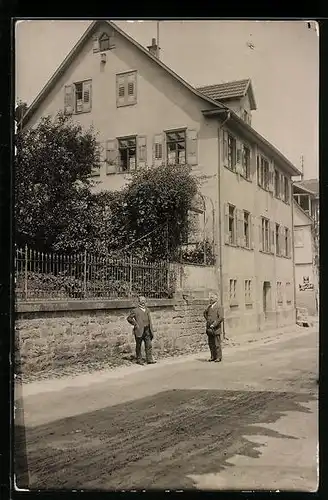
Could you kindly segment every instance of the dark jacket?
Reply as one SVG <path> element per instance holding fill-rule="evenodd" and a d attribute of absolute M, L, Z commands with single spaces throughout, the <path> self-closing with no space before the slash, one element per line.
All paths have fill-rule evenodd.
<path fill-rule="evenodd" d="M 206 320 L 206 333 L 209 335 L 221 335 L 221 325 L 223 321 L 223 312 L 221 307 L 216 302 L 213 306 L 209 305 L 204 312 L 204 316 Z"/>
<path fill-rule="evenodd" d="M 127 318 L 127 320 L 130 324 L 134 326 L 134 330 L 133 332 L 136 337 L 142 337 L 144 330 L 145 326 L 149 325 L 151 336 L 153 336 L 153 329 L 151 317 L 149 309 L 146 306 L 146 322 L 145 319 L 145 315 L 143 311 L 142 311 L 140 307 L 137 307 L 132 310 Z"/>

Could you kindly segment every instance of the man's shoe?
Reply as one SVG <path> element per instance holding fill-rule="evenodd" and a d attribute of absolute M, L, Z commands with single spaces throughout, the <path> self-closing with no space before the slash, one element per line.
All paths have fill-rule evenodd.
<path fill-rule="evenodd" d="M 212 358 L 208 360 L 208 362 L 212 362 L 216 360 Z"/>
<path fill-rule="evenodd" d="M 156 361 L 154 360 L 150 361 L 147 361 L 147 364 L 156 364 Z"/>
<path fill-rule="evenodd" d="M 216 362 L 221 362 L 222 360 L 222 358 L 218 359 L 213 360 Z"/>

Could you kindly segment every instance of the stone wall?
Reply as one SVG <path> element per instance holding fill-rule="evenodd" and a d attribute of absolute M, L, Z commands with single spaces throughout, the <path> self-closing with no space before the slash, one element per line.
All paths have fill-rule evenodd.
<path fill-rule="evenodd" d="M 22 303 L 17 305 L 16 310 L 15 336 L 17 359 L 15 372 L 25 375 L 35 374 L 72 365 L 80 366 L 92 363 L 105 363 L 113 358 L 121 358 L 133 354 L 135 346 L 131 327 L 125 319 L 133 305 L 131 301 L 96 301 L 89 301 L 34 303 Z M 203 312 L 208 302 L 203 299 L 149 300 L 155 330 L 153 343 L 154 355 L 173 354 L 201 350 L 206 344 L 207 339 L 204 330 Z"/>

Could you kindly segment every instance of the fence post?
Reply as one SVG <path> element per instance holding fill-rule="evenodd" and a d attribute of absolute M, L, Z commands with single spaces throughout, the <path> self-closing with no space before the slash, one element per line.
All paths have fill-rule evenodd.
<path fill-rule="evenodd" d="M 132 292 L 133 276 L 133 260 L 132 255 L 130 255 L 129 272 L 129 294 L 130 298 L 132 296 Z"/>
<path fill-rule="evenodd" d="M 83 294 L 84 298 L 86 298 L 87 286 L 87 252 L 85 249 L 84 254 L 84 275 L 83 290 Z"/>
<path fill-rule="evenodd" d="M 26 243 L 25 248 L 25 272 L 24 289 L 24 293 L 25 299 L 27 299 L 28 291 L 28 248 Z"/>

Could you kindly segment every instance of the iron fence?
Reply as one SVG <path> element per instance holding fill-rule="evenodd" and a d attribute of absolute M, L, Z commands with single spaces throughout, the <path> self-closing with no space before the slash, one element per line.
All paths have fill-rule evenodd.
<path fill-rule="evenodd" d="M 174 268 L 167 262 L 145 262 L 130 256 L 121 258 L 109 257 L 99 257 L 86 252 L 81 254 L 67 255 L 56 253 L 44 253 L 26 247 L 15 249 L 15 291 L 17 300 L 38 300 L 42 299 L 53 300 L 64 299 L 127 298 L 136 296 L 141 294 L 149 298 L 169 298 L 173 296 L 176 280 Z"/>

